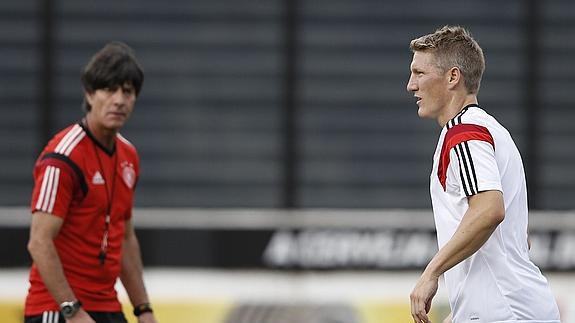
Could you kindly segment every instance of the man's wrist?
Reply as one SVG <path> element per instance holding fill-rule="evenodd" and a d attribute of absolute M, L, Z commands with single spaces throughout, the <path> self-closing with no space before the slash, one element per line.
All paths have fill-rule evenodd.
<path fill-rule="evenodd" d="M 438 273 L 438 269 L 431 266 L 431 262 L 425 269 L 422 274 L 422 277 L 425 277 L 430 280 L 438 280 L 439 278 L 442 274 Z"/>
<path fill-rule="evenodd" d="M 153 310 L 150 303 L 148 302 L 144 302 L 146 303 L 142 303 L 135 306 L 133 310 L 133 314 L 137 317 L 144 313 L 153 313 Z"/>
<path fill-rule="evenodd" d="M 68 301 L 62 302 L 59 306 L 61 314 L 67 319 L 72 318 L 80 309 L 82 305 L 80 301 L 76 300 L 77 301 Z"/>

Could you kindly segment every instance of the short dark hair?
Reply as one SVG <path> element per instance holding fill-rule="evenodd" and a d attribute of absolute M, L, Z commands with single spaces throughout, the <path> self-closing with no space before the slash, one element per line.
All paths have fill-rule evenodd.
<path fill-rule="evenodd" d="M 107 44 L 93 56 L 83 70 L 81 77 L 81 81 L 85 92 L 92 93 L 98 89 L 119 87 L 127 83 L 131 84 L 134 88 L 137 96 L 143 84 L 144 78 L 143 70 L 135 57 L 134 52 L 127 44 L 118 41 L 114 41 Z M 84 99 L 84 109 L 89 112 L 91 108 L 88 102 Z"/>
<path fill-rule="evenodd" d="M 485 67 L 485 60 L 483 52 L 479 45 L 468 30 L 460 26 L 444 26 L 433 33 L 419 37 L 411 41 L 410 48 L 413 52 L 420 51 L 428 51 L 434 53 L 439 67 L 444 73 L 452 67 L 458 67 L 464 76 L 464 83 L 469 93 L 476 94 L 479 90 L 482 77 Z"/>

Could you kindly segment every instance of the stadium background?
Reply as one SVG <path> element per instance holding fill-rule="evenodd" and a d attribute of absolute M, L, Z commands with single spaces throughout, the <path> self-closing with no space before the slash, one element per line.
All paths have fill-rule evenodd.
<path fill-rule="evenodd" d="M 92 53 L 109 40 L 122 40 L 133 46 L 146 72 L 146 82 L 135 113 L 123 132 L 139 149 L 142 160 L 142 176 L 138 188 L 137 219 L 152 297 L 164 322 L 351 322 L 409 322 L 407 296 L 434 245 L 427 190 L 430 162 L 439 130 L 433 122 L 418 120 L 413 99 L 405 90 L 410 59 L 409 40 L 448 23 L 468 26 L 486 52 L 487 68 L 479 98 L 481 105 L 503 123 L 515 138 L 525 160 L 533 218 L 534 259 L 548 273 L 566 322 L 575 322 L 575 302 L 566 291 L 575 289 L 575 169 L 573 87 L 575 83 L 575 2 L 564 0 L 487 1 L 267 0 L 121 1 L 25 0 L 0 2 L 0 150 L 0 314 L 18 321 L 30 261 L 25 249 L 28 220 L 26 209 L 32 185 L 31 171 L 37 152 L 56 130 L 82 117 L 79 71 Z M 440 293 L 434 315 L 439 318 L 446 312 L 445 295 Z"/>

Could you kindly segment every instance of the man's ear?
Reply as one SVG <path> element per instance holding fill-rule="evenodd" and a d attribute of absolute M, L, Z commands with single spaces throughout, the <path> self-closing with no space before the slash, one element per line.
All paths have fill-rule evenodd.
<path fill-rule="evenodd" d="M 457 67 L 453 67 L 448 70 L 447 75 L 449 87 L 450 89 L 454 89 L 459 83 L 463 81 L 463 77 L 461 72 L 459 68 Z"/>
<path fill-rule="evenodd" d="M 93 93 L 87 92 L 87 90 L 84 94 L 85 100 L 91 107 L 92 105 L 92 101 Z"/>

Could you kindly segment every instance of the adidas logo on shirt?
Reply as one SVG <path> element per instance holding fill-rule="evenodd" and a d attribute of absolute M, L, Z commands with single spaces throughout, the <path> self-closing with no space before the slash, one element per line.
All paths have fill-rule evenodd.
<path fill-rule="evenodd" d="M 103 185 L 105 183 L 104 179 L 99 171 L 97 171 L 94 175 L 92 179 L 92 183 L 96 185 Z"/>

